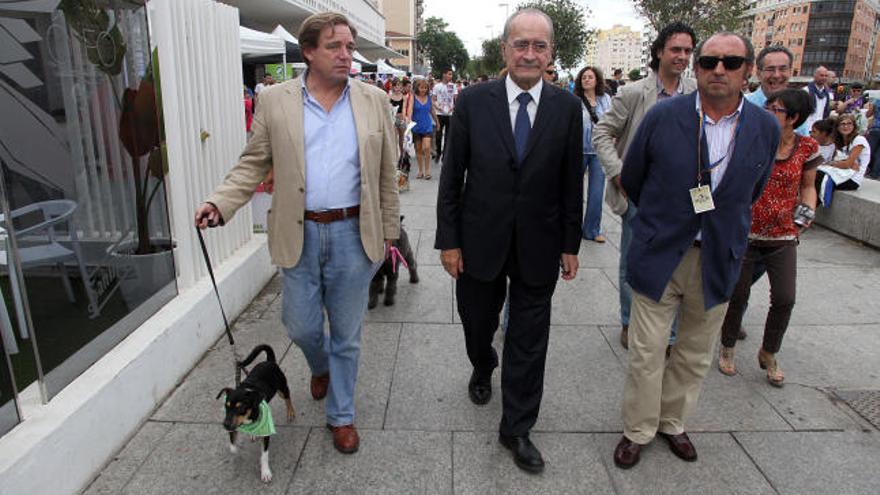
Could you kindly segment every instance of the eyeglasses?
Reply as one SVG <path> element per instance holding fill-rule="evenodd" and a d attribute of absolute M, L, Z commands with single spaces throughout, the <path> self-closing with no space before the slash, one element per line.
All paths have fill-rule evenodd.
<path fill-rule="evenodd" d="M 838 127 L 849 126 L 854 126 L 854 123 L 850 121 L 845 121 L 838 124 Z"/>
<path fill-rule="evenodd" d="M 764 105 L 764 109 L 770 112 L 772 112 L 776 114 L 783 114 L 787 115 L 787 110 L 784 108 L 774 106 L 770 105 Z"/>
<path fill-rule="evenodd" d="M 737 70 L 743 65 L 746 60 L 745 57 L 739 56 L 728 56 L 724 57 L 712 56 L 700 56 L 697 60 L 698 65 L 705 70 L 712 70 L 716 68 L 719 62 L 721 62 L 725 70 Z"/>
<path fill-rule="evenodd" d="M 515 51 L 520 52 L 524 52 L 528 50 L 529 46 L 531 46 L 534 52 L 539 54 L 546 52 L 549 48 L 549 43 L 542 41 L 516 40 L 509 44 Z"/>
<path fill-rule="evenodd" d="M 548 75 L 555 75 L 556 73 L 556 71 L 554 70 L 545 70 L 545 73 Z"/>
<path fill-rule="evenodd" d="M 767 66 L 762 69 L 762 72 L 766 74 L 772 74 L 777 72 L 782 73 L 787 73 L 790 71 L 791 67 L 784 65 L 780 66 Z"/>

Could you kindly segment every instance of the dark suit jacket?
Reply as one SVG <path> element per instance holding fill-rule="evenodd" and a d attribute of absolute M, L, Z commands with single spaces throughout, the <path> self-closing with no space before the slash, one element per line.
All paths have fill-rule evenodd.
<path fill-rule="evenodd" d="M 582 120 L 580 103 L 575 96 L 549 84 L 544 84 L 523 161 L 517 166 L 515 146 L 504 80 L 470 86 L 459 95 L 452 118 L 440 182 L 437 209 L 436 249 L 462 248 L 465 273 L 480 280 L 491 280 L 497 277 L 507 260 L 514 232 L 521 276 L 528 285 L 549 284 L 558 277 L 561 253 L 577 254 L 580 246 L 583 191 Z"/>
<path fill-rule="evenodd" d="M 696 185 L 697 163 L 697 138 L 699 131 L 699 115 L 696 110 L 696 92 L 686 96 L 666 100 L 654 106 L 645 116 L 626 154 L 621 178 L 625 191 L 639 209 L 633 221 L 633 240 L 629 251 L 627 279 L 634 290 L 658 301 L 685 252 L 692 244 L 698 231 L 702 228 L 702 282 L 706 309 L 729 300 L 739 274 L 751 223 L 751 205 L 758 199 L 771 172 L 780 136 L 779 124 L 769 113 L 747 101 L 744 103 L 733 153 L 723 178 L 713 194 L 715 210 L 695 215 L 689 191 Z M 703 163 L 708 164 L 708 146 L 703 136 L 702 145 Z"/>

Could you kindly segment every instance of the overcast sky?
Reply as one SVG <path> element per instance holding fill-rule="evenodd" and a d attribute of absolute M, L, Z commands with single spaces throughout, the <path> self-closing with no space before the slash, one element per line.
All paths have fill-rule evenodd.
<path fill-rule="evenodd" d="M 449 29 L 457 34 L 463 41 L 471 56 L 481 55 L 481 46 L 482 40 L 499 35 L 503 28 L 507 9 L 498 3 L 508 3 L 510 12 L 521 2 L 517 0 L 455 0 L 425 0 L 424 18 L 433 16 L 443 18 L 449 25 Z M 609 28 L 616 24 L 627 25 L 640 31 L 644 22 L 639 19 L 632 6 L 632 2 L 628 0 L 579 0 L 593 11 L 587 21 L 589 27 L 602 29 Z"/>

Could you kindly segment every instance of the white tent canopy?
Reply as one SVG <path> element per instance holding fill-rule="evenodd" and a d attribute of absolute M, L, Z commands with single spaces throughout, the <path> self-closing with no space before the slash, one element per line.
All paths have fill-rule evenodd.
<path fill-rule="evenodd" d="M 277 54 L 280 55 L 286 53 L 286 47 L 285 40 L 273 34 L 269 34 L 257 31 L 240 26 L 240 49 L 242 56 L 260 56 Z"/>
<path fill-rule="evenodd" d="M 390 66 L 385 60 L 379 59 L 376 64 L 377 66 L 377 73 L 382 74 L 390 74 L 396 76 L 405 76 L 406 72 L 395 68 Z"/>
<path fill-rule="evenodd" d="M 286 41 L 294 44 L 299 45 L 297 38 L 290 33 L 283 27 L 281 25 L 277 25 L 275 29 L 274 29 L 271 34 Z"/>

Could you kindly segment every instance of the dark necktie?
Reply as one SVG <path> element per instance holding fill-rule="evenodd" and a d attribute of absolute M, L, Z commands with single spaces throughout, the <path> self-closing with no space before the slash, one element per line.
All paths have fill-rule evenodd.
<path fill-rule="evenodd" d="M 515 121 L 514 134 L 517 156 L 517 163 L 521 162 L 524 156 L 529 136 L 531 125 L 527 109 L 528 105 L 532 98 L 529 92 L 523 92 L 517 96 L 519 107 Z"/>

